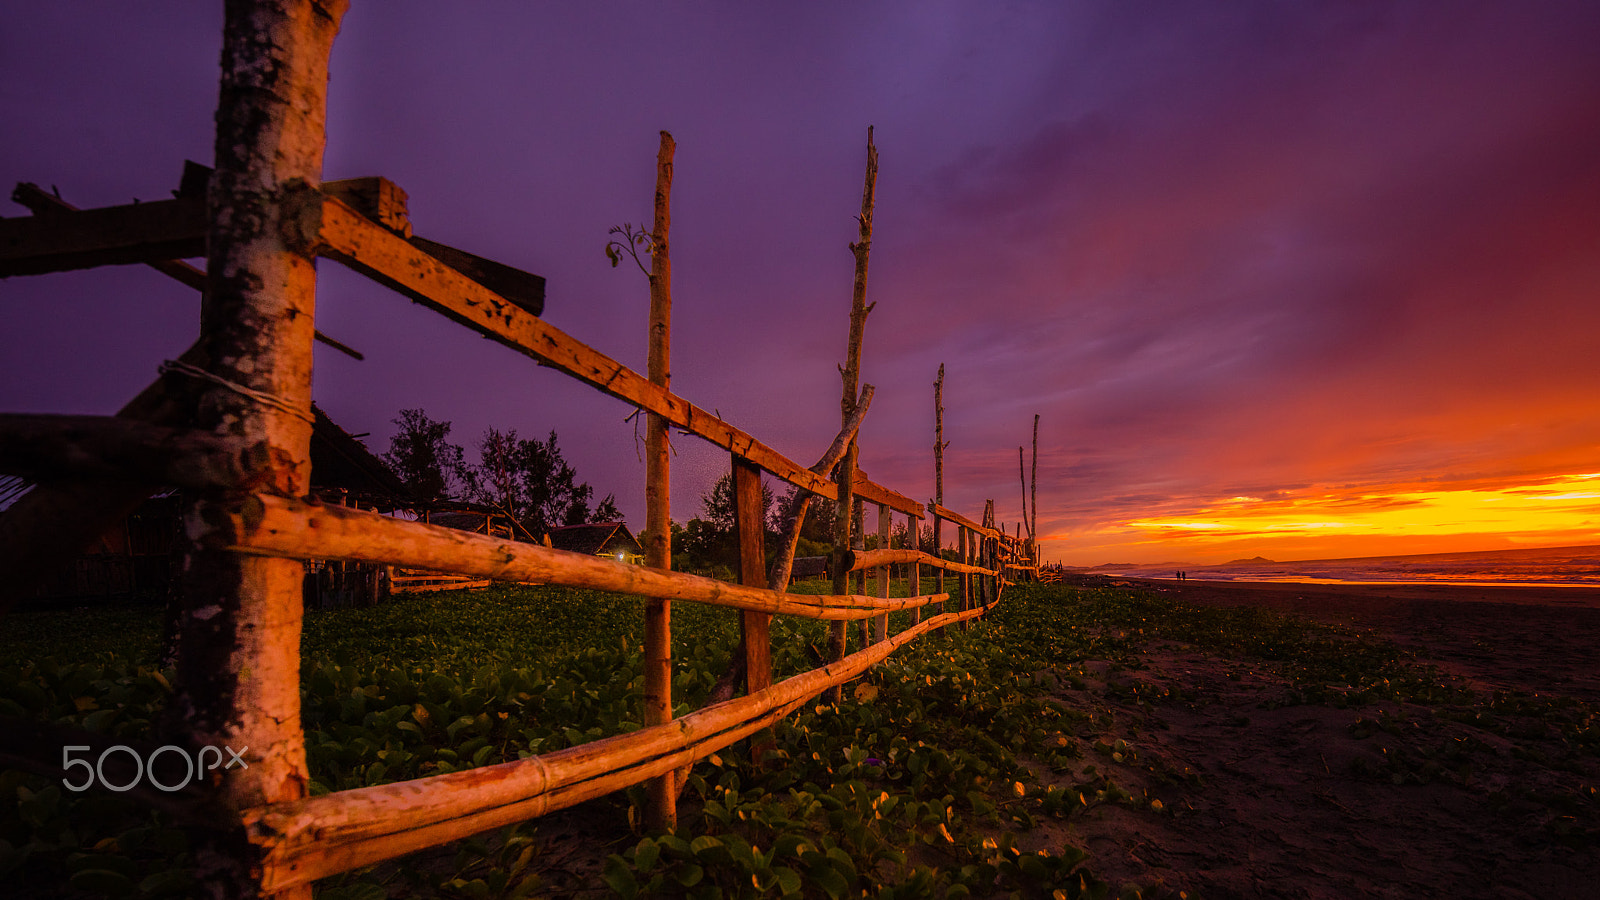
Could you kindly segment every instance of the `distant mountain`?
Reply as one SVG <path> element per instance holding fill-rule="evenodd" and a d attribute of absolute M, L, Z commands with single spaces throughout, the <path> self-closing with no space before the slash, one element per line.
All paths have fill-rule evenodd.
<path fill-rule="evenodd" d="M 1235 559 L 1219 565 L 1220 566 L 1257 565 L 1269 565 L 1276 564 L 1276 561 L 1260 556 L 1246 559 Z"/>

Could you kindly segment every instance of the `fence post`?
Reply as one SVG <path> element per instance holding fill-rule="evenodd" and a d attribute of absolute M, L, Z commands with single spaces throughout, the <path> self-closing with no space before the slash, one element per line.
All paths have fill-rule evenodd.
<path fill-rule="evenodd" d="M 912 562 L 908 570 L 908 596 L 921 596 L 920 579 L 920 562 Z M 911 549 L 921 551 L 920 534 L 920 520 L 908 514 L 907 522 L 908 526 L 908 532 L 911 537 Z M 921 623 L 921 607 L 917 607 L 912 610 L 912 625 Z"/>
<path fill-rule="evenodd" d="M 669 388 L 671 296 L 670 291 L 671 269 L 669 252 L 670 198 L 675 142 L 670 134 L 662 130 L 658 154 L 651 255 L 648 372 L 651 383 Z M 646 428 L 646 531 L 646 565 L 660 569 L 671 569 L 668 422 L 661 414 L 649 413 Z M 643 649 L 645 690 L 643 723 L 647 726 L 664 724 L 672 720 L 671 627 L 670 601 L 655 597 L 646 599 Z M 649 786 L 649 825 L 659 832 L 675 828 L 678 773 L 672 772 L 653 779 Z"/>
<path fill-rule="evenodd" d="M 735 526 L 738 539 L 741 584 L 757 587 L 766 586 L 764 550 L 765 526 L 765 511 L 761 486 L 761 469 L 736 454 L 733 458 L 732 478 L 734 493 Z M 746 683 L 749 694 L 771 685 L 770 646 L 770 630 L 771 614 L 745 609 L 742 616 L 742 628 L 746 657 Z"/>
<path fill-rule="evenodd" d="M 891 537 L 891 515 L 888 505 L 878 504 L 878 525 L 880 550 L 890 549 Z M 876 576 L 878 598 L 889 598 L 892 565 L 886 564 L 877 568 Z M 888 635 L 888 613 L 873 618 L 873 634 L 872 638 L 874 643 L 886 640 Z"/>
<path fill-rule="evenodd" d="M 968 528 L 964 525 L 957 522 L 958 534 L 958 555 L 962 565 L 970 565 L 972 561 L 972 556 L 968 534 Z M 959 610 L 964 612 L 970 608 L 973 582 L 973 575 L 969 572 L 962 572 L 960 578 L 962 597 L 959 606 Z M 961 624 L 961 630 L 966 631 L 969 626 L 964 620 Z"/>
<path fill-rule="evenodd" d="M 853 486 L 857 448 L 853 437 L 838 467 L 836 478 L 837 493 L 831 565 L 832 571 L 832 594 L 839 595 L 850 593 L 851 578 L 845 562 L 849 555 L 852 528 Z M 846 655 L 848 634 L 846 621 L 836 620 L 829 623 L 829 663 L 841 660 Z M 835 686 L 824 692 L 829 703 L 838 703 L 842 695 L 841 687 Z"/>
<path fill-rule="evenodd" d="M 208 232 L 208 286 L 200 321 L 206 373 L 233 387 L 207 387 L 198 407 L 196 425 L 238 439 L 257 468 L 262 492 L 297 498 L 309 490 L 312 415 L 310 404 L 316 280 L 312 247 L 291 243 L 287 227 L 295 192 L 320 183 L 324 147 L 328 59 L 346 4 L 266 0 L 227 7 Z M 226 513 L 246 500 L 238 493 L 207 491 L 186 512 L 187 548 L 177 652 L 177 693 L 168 705 L 165 725 L 193 747 L 233 748 L 244 755 L 249 767 L 231 768 L 220 776 L 220 799 L 231 811 L 305 797 L 309 781 L 301 720 L 299 684 L 303 562 L 261 558 L 215 548 L 227 546 Z M 201 879 L 217 897 L 257 897 L 260 876 L 238 833 L 211 833 L 197 857 Z M 309 886 L 276 893 L 282 899 L 311 897 Z"/>
<path fill-rule="evenodd" d="M 732 458 L 732 483 L 734 495 L 735 528 L 738 540 L 741 584 L 757 587 L 767 586 L 767 576 L 764 549 L 766 511 L 761 483 L 761 468 L 735 454 Z M 772 685 L 770 631 L 771 613 L 743 609 L 741 618 L 747 694 L 753 694 Z M 764 731 L 750 739 L 751 759 L 759 763 L 765 752 L 775 746 L 770 731 Z"/>

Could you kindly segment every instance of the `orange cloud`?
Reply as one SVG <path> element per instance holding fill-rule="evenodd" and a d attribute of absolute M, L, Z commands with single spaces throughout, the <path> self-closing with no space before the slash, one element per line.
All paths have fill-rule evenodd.
<path fill-rule="evenodd" d="M 1211 563 L 1257 553 L 1275 559 L 1332 558 L 1357 555 L 1487 549 L 1515 546 L 1600 543 L 1600 473 L 1573 473 L 1516 484 L 1445 487 L 1421 484 L 1335 488 L 1324 486 L 1295 491 L 1270 500 L 1240 495 L 1197 507 L 1107 524 L 1087 533 L 1054 535 L 1056 548 L 1084 564 L 1112 561 L 1152 562 L 1177 559 Z"/>

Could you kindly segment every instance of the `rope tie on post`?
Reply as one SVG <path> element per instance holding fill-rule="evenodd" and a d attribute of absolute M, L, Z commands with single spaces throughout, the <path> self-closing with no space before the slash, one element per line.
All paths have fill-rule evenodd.
<path fill-rule="evenodd" d="M 251 388 L 229 380 L 201 368 L 178 360 L 165 360 L 157 370 L 162 375 L 176 373 L 196 378 L 216 384 L 264 405 L 280 410 L 314 425 L 316 420 L 310 413 L 296 408 L 278 396 Z"/>

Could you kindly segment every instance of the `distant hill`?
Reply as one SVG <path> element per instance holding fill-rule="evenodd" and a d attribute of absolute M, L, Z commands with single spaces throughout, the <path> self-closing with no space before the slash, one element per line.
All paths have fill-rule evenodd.
<path fill-rule="evenodd" d="M 1254 565 L 1276 564 L 1276 561 L 1258 555 L 1256 557 L 1245 559 L 1236 559 L 1218 565 L 1221 566 Z"/>

